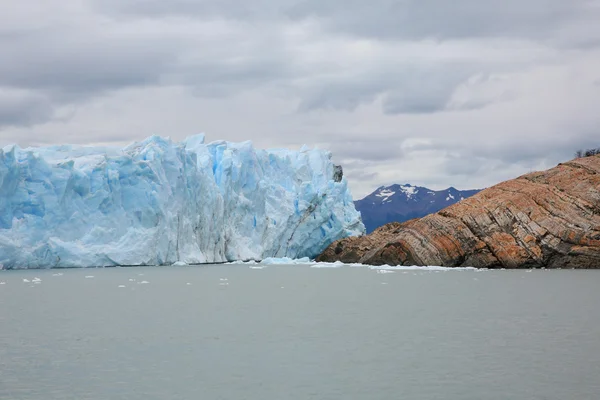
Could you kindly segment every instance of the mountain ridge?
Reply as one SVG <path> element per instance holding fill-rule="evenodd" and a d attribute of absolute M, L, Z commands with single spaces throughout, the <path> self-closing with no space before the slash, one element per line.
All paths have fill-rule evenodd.
<path fill-rule="evenodd" d="M 379 187 L 375 191 L 361 199 L 354 202 L 356 209 L 360 212 L 368 234 L 386 223 L 395 222 L 403 222 L 433 213 L 479 192 L 479 189 L 467 190 L 459 190 L 453 187 L 442 190 L 434 190 L 420 186 L 416 186 L 406 183 Z"/>

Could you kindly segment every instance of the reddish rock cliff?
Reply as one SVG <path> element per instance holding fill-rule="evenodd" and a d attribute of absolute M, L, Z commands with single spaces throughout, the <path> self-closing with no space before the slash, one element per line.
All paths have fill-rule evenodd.
<path fill-rule="evenodd" d="M 316 260 L 323 261 L 361 262 L 366 264 L 462 266 L 498 268 L 600 268 L 600 155 L 572 160 L 546 171 L 532 173 L 496 185 L 437 213 L 400 224 L 394 223 L 383 226 L 367 236 L 343 239 L 332 244 Z"/>

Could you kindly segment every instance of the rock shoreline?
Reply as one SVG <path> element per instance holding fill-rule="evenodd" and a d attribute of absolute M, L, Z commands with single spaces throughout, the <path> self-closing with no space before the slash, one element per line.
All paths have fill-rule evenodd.
<path fill-rule="evenodd" d="M 375 265 L 434 265 L 451 267 L 504 268 L 600 268 L 600 156 L 591 156 L 566 162 L 546 171 L 529 173 L 515 179 L 500 183 L 458 203 L 428 216 L 403 223 L 393 223 L 383 226 L 366 236 L 346 238 L 333 243 L 318 257 L 317 261 L 329 262 L 361 263 Z"/>

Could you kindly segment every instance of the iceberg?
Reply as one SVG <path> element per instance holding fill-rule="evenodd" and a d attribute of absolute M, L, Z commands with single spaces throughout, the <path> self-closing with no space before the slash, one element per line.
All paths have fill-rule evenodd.
<path fill-rule="evenodd" d="M 191 264 L 288 257 L 294 259 L 316 256 L 334 241 L 344 237 L 364 234 L 364 227 L 340 168 L 331 162 L 331 152 L 304 147 L 298 151 L 282 149 L 256 150 L 250 141 L 238 143 L 219 141 L 205 144 L 204 135 L 195 135 L 180 143 L 156 136 L 122 148 L 67 145 L 22 149 L 13 144 L 0 149 L 0 269 L 33 268 Z"/>

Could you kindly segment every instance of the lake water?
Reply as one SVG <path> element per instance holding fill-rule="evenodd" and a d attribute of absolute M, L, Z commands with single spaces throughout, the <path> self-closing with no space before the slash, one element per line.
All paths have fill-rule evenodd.
<path fill-rule="evenodd" d="M 307 266 L 269 266 L 260 270 L 243 265 L 219 266 L 10 271 L 0 271 L 0 399 L 224 399 L 272 400 L 295 399 L 432 399 L 457 400 L 554 399 L 561 400 L 600 399 L 600 271 L 543 270 L 533 271 L 397 271 L 385 274 L 366 268 L 311 268 Z"/>

